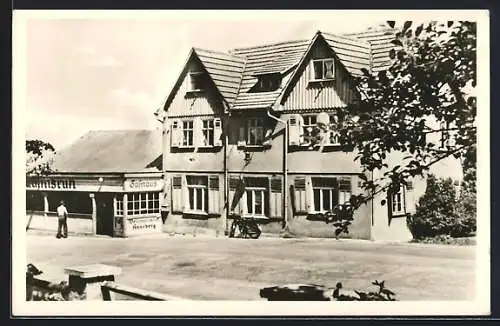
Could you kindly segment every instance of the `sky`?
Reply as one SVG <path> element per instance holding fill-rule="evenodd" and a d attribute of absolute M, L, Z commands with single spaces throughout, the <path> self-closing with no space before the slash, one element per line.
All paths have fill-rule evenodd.
<path fill-rule="evenodd" d="M 65 147 L 90 130 L 154 129 L 160 127 L 153 114 L 163 103 L 183 67 L 191 47 L 225 51 L 235 48 L 298 39 L 311 39 L 318 30 L 339 34 L 359 31 L 384 23 L 387 15 L 362 15 L 336 11 L 314 12 L 252 12 L 226 13 L 210 11 L 193 14 L 184 12 L 149 15 L 119 15 L 115 16 L 90 14 L 45 16 L 39 15 L 23 19 L 23 33 L 19 36 L 25 43 L 25 53 L 18 57 L 18 64 L 23 65 L 26 73 L 21 76 L 24 87 L 21 93 L 25 101 L 25 134 L 28 139 L 36 138 L 52 143 L 57 150 Z"/>

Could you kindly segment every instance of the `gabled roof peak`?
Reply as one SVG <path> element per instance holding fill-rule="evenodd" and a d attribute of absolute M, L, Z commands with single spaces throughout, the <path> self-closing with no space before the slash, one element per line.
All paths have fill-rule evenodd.
<path fill-rule="evenodd" d="M 233 49 L 229 52 L 235 55 L 240 55 L 240 52 L 244 52 L 253 51 L 257 50 L 270 48 L 274 47 L 290 45 L 307 42 L 310 42 L 310 39 L 304 39 L 300 40 L 293 40 L 270 43 L 265 44 L 256 46 L 242 47 Z"/>

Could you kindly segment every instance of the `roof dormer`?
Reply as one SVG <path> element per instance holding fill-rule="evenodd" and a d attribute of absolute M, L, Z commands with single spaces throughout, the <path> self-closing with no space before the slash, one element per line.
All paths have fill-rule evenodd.
<path fill-rule="evenodd" d="M 277 90 L 281 87 L 282 75 L 279 73 L 269 73 L 267 74 L 261 74 L 255 75 L 257 81 L 255 85 L 248 91 L 249 93 L 268 92 L 272 92 Z"/>

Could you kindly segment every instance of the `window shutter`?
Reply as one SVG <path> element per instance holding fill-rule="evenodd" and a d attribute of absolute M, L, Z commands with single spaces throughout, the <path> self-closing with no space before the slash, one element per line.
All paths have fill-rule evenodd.
<path fill-rule="evenodd" d="M 172 208 L 172 212 L 182 212 L 183 210 L 183 203 L 182 182 L 182 176 L 180 175 L 174 175 L 172 177 L 171 198 L 172 202 L 171 206 Z"/>
<path fill-rule="evenodd" d="M 307 213 L 310 214 L 314 213 L 315 209 L 314 200 L 314 194 L 311 177 L 307 176 L 305 181 L 305 193 L 306 205 Z"/>
<path fill-rule="evenodd" d="M 216 117 L 215 119 L 214 117 L 214 138 L 213 142 L 214 146 L 222 146 L 222 123 L 220 118 Z"/>
<path fill-rule="evenodd" d="M 333 59 L 331 60 L 325 60 L 324 63 L 325 78 L 334 78 L 335 74 L 334 68 L 335 69 L 334 61 Z"/>
<path fill-rule="evenodd" d="M 414 186 L 412 181 L 408 181 L 406 186 L 405 187 L 404 192 L 405 202 L 405 206 L 406 212 L 410 214 L 414 214 L 416 210 L 416 202 L 414 192 Z"/>
<path fill-rule="evenodd" d="M 177 119 L 172 121 L 171 130 L 171 146 L 174 147 L 180 147 L 182 144 L 182 121 L 181 121 Z"/>
<path fill-rule="evenodd" d="M 235 193 L 238 182 L 238 178 L 236 177 L 229 177 L 229 189 L 228 200 L 227 207 L 228 205 L 228 210 L 230 210 L 233 198 L 234 198 Z M 238 206 L 237 206 L 234 211 L 235 213 L 238 212 Z"/>
<path fill-rule="evenodd" d="M 208 213 L 211 214 L 220 214 L 220 207 L 219 176 L 217 175 L 210 175 L 208 181 Z"/>
<path fill-rule="evenodd" d="M 247 199 L 247 192 L 245 191 L 242 196 L 240 200 L 236 209 L 238 209 L 241 216 L 246 215 L 248 214 Z"/>
<path fill-rule="evenodd" d="M 269 207 L 269 217 L 274 218 L 278 218 L 282 217 L 282 178 L 278 176 L 276 177 L 271 177 L 270 182 L 270 186 Z"/>
<path fill-rule="evenodd" d="M 238 144 L 239 146 L 243 146 L 246 145 L 246 137 L 245 130 L 246 130 L 245 126 L 240 126 L 238 130 Z M 243 123 L 244 123 L 244 120 L 240 122 Z"/>
<path fill-rule="evenodd" d="M 306 179 L 303 177 L 296 177 L 294 181 L 294 195 L 295 211 L 299 213 L 305 213 L 307 212 L 306 201 Z"/>
<path fill-rule="evenodd" d="M 312 60 L 311 60 L 308 65 L 308 72 L 309 70 L 308 76 L 308 80 L 313 81 L 311 80 L 315 80 L 314 62 L 313 60 Z"/>
<path fill-rule="evenodd" d="M 301 141 L 300 140 L 301 130 L 300 115 L 296 114 L 294 114 L 289 116 L 288 121 L 288 129 L 289 145 L 292 146 L 296 146 L 300 145 Z"/>
<path fill-rule="evenodd" d="M 201 118 L 200 117 L 196 117 L 193 121 L 193 144 L 196 149 L 205 145 L 204 143 L 203 126 L 203 122 Z"/>

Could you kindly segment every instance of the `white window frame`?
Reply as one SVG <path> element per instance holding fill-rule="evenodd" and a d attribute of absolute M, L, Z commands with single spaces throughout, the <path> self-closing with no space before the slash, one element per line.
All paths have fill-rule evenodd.
<path fill-rule="evenodd" d="M 203 119 L 202 122 L 202 132 L 204 139 L 205 145 L 204 143 L 203 147 L 213 147 L 215 142 L 215 119 L 211 118 L 209 119 Z"/>
<path fill-rule="evenodd" d="M 249 146 L 262 146 L 264 141 L 264 119 L 260 118 L 249 118 L 247 121 L 247 134 L 246 145 Z M 257 135 L 260 135 L 260 142 L 258 138 L 256 142 L 251 142 L 251 136 L 253 131 L 257 132 Z"/>
<path fill-rule="evenodd" d="M 338 181 L 338 204 L 341 205 L 349 204 L 350 199 L 352 195 L 352 190 L 351 179 L 341 178 Z"/>
<path fill-rule="evenodd" d="M 329 211 L 328 209 L 324 209 L 324 198 L 323 194 L 324 190 L 329 191 L 331 200 L 330 205 L 331 206 L 330 210 L 333 210 L 334 206 L 334 198 L 335 192 L 337 189 L 332 187 L 322 186 L 315 186 L 314 188 L 313 186 L 314 202 L 314 211 L 317 212 L 323 213 Z M 316 196 L 315 192 L 319 190 L 319 203 L 316 203 Z M 316 207 L 319 207 L 319 210 L 316 209 Z"/>
<path fill-rule="evenodd" d="M 303 122 L 302 126 L 303 128 L 304 146 L 306 146 L 310 144 L 310 142 L 304 140 L 314 131 L 314 130 L 317 126 L 317 115 L 315 114 L 303 114 L 302 116 Z M 310 132 L 306 129 L 311 128 Z M 310 122 L 314 121 L 314 123 Z"/>
<path fill-rule="evenodd" d="M 391 208 L 390 206 L 392 216 L 403 215 L 405 214 L 405 199 L 404 186 L 400 186 L 398 191 L 397 192 L 391 191 Z"/>
<path fill-rule="evenodd" d="M 127 216 L 132 216 L 158 214 L 160 213 L 159 198 L 159 192 L 138 192 L 134 193 L 127 193 L 127 206 L 132 205 L 132 208 L 127 207 Z M 116 198 L 116 216 L 123 216 L 124 213 L 123 208 L 123 195 Z M 150 202 L 154 203 L 152 208 L 148 207 Z M 119 207 L 122 206 L 121 215 L 118 213 L 120 212 Z M 143 203 L 146 206 L 143 209 Z"/>
<path fill-rule="evenodd" d="M 329 140 L 328 144 L 334 146 L 336 146 L 340 145 L 340 141 L 339 139 L 340 135 L 337 131 L 333 130 L 330 130 L 329 133 Z M 336 114 L 331 114 L 329 115 L 330 119 L 330 125 L 332 125 L 335 121 Z"/>
<path fill-rule="evenodd" d="M 303 120 L 302 129 L 304 140 L 311 131 L 307 131 L 307 128 L 313 128 L 317 127 L 317 114 L 309 114 L 301 114 L 302 120 Z M 324 145 L 329 146 L 339 146 L 340 144 L 339 138 L 340 134 L 337 131 L 331 130 L 328 133 L 328 142 Z M 329 113 L 330 123 L 334 122 L 335 114 Z M 301 146 L 308 146 L 311 144 L 305 141 Z M 311 120 L 314 121 L 314 124 L 311 123 Z M 331 140 L 336 139 L 336 142 Z M 316 145 L 319 146 L 319 144 Z"/>
<path fill-rule="evenodd" d="M 208 176 L 187 176 L 187 183 L 188 197 L 189 195 L 188 202 L 189 206 L 187 212 L 190 213 L 196 213 L 207 214 L 207 207 L 208 185 Z M 199 184 L 189 184 L 189 177 L 203 178 L 206 183 L 201 185 Z M 201 190 L 201 208 L 197 207 L 198 201 L 198 195 L 199 191 L 197 190 Z M 193 203 L 193 207 L 191 207 L 191 202 Z M 193 196 L 191 199 L 191 195 Z"/>
<path fill-rule="evenodd" d="M 194 120 L 182 120 L 182 142 L 181 147 L 194 147 Z M 189 144 L 189 134 L 190 136 L 190 140 L 191 142 Z M 185 127 L 188 126 L 189 128 Z"/>
<path fill-rule="evenodd" d="M 266 208 L 266 193 L 267 189 L 263 187 L 246 187 L 245 190 L 247 192 L 247 209 L 250 205 L 251 210 L 249 208 L 247 214 L 250 216 L 256 216 L 263 217 L 265 216 Z M 255 198 L 257 197 L 255 195 L 258 191 L 261 195 L 261 202 L 262 210 L 261 214 L 259 214 L 255 213 L 256 202 Z M 248 195 L 249 192 L 251 192 L 252 196 Z M 248 201 L 252 201 L 251 203 Z"/>
<path fill-rule="evenodd" d="M 312 74 L 310 82 L 311 81 L 330 81 L 335 79 L 335 62 L 333 58 L 327 58 L 323 59 L 316 59 L 312 60 Z M 317 63 L 321 63 L 322 70 L 321 73 L 321 78 L 316 78 L 316 69 Z M 332 76 L 327 78 L 326 73 L 327 69 L 326 68 L 327 63 L 331 63 L 332 67 Z"/>

